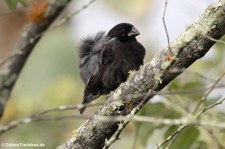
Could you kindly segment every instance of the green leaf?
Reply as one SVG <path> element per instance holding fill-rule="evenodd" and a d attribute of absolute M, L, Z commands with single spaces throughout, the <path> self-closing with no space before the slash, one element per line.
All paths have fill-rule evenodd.
<path fill-rule="evenodd" d="M 207 143 L 203 141 L 199 141 L 195 144 L 197 144 L 196 147 L 196 149 L 207 149 L 208 147 L 207 148 Z"/>
<path fill-rule="evenodd" d="M 212 97 L 207 99 L 204 103 L 205 106 L 209 106 L 215 103 L 222 98 L 220 97 L 222 96 L 215 96 L 217 97 Z"/>
<path fill-rule="evenodd" d="M 190 149 L 192 145 L 198 141 L 198 136 L 199 138 L 200 133 L 199 129 L 195 126 L 194 125 L 190 125 L 183 129 L 184 130 L 180 132 L 175 138 L 170 147 L 170 149 Z M 165 138 L 166 138 L 174 132 L 177 128 L 177 126 L 171 126 L 167 131 L 165 134 Z"/>
<path fill-rule="evenodd" d="M 178 126 L 176 125 L 172 125 L 174 126 L 169 127 L 167 131 L 165 132 L 164 137 L 166 139 L 168 137 L 178 129 Z"/>
<path fill-rule="evenodd" d="M 176 90 L 181 89 L 181 83 L 179 78 L 177 78 L 173 80 L 168 86 L 169 89 Z"/>
<path fill-rule="evenodd" d="M 28 0 L 19 0 L 19 3 L 26 7 L 28 4 Z"/>
<path fill-rule="evenodd" d="M 146 147 L 147 142 L 149 138 L 152 134 L 155 128 L 151 123 L 140 123 L 140 125 L 136 125 L 136 129 L 138 129 L 138 139 L 144 147 L 145 145 Z"/>
<path fill-rule="evenodd" d="M 15 10 L 18 2 L 18 0 L 6 0 L 8 6 L 11 10 Z"/>
<path fill-rule="evenodd" d="M 160 102 L 156 103 L 146 104 L 146 105 L 140 113 L 141 115 L 152 116 L 156 117 L 161 116 L 161 110 L 162 112 L 165 108 L 165 107 L 164 103 L 161 103 Z"/>
<path fill-rule="evenodd" d="M 142 115 L 150 116 L 154 117 L 169 118 L 174 119 L 172 118 L 177 118 L 181 117 L 181 114 L 179 113 L 174 109 L 170 107 L 167 107 L 164 103 L 158 102 L 156 103 L 147 104 L 140 113 Z"/>

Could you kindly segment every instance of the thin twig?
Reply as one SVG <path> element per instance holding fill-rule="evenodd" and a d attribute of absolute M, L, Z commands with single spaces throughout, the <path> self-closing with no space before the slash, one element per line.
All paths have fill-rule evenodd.
<path fill-rule="evenodd" d="M 70 118 L 77 119 L 86 119 L 90 118 L 89 116 L 79 115 L 70 115 L 60 116 L 46 115 L 52 112 L 63 111 L 78 109 L 79 109 L 80 105 L 77 106 L 61 106 L 56 108 L 48 109 L 38 113 L 33 114 L 29 116 L 22 118 L 18 120 L 12 121 L 8 124 L 4 126 L 0 126 L 0 133 L 1 135 L 6 132 L 21 125 L 39 121 L 53 120 L 72 119 Z M 197 124 L 219 128 L 225 128 L 225 123 L 213 122 L 212 120 L 211 122 L 200 120 L 202 121 L 196 121 L 192 120 L 191 122 L 188 118 L 171 119 L 163 118 L 159 118 L 144 116 L 138 116 L 138 115 L 133 117 L 133 120 L 139 122 L 144 122 L 157 124 L 172 125 L 192 124 Z M 127 120 L 127 116 L 126 116 L 104 117 L 106 116 L 100 117 L 94 117 L 94 119 L 95 119 L 103 121 L 122 121 Z M 219 100 L 215 103 L 205 108 L 199 113 L 194 117 L 196 118 L 199 116 L 203 113 L 216 106 L 222 103 L 225 99 L 224 97 L 223 99 Z M 87 106 L 94 106 L 98 104 L 96 104 L 90 104 Z"/>
<path fill-rule="evenodd" d="M 197 117 L 201 115 L 210 109 L 220 104 L 222 104 L 225 99 L 225 98 L 223 98 L 219 100 L 215 103 L 209 106 L 204 108 L 198 113 L 197 113 L 195 117 Z"/>
<path fill-rule="evenodd" d="M 120 134 L 127 124 L 131 121 L 134 116 L 141 108 L 150 98 L 151 97 L 155 94 L 155 91 L 150 90 L 147 96 L 132 110 L 130 114 L 126 116 L 126 118 L 123 122 L 118 124 L 118 128 L 117 130 L 109 140 L 105 140 L 105 144 L 103 148 L 104 149 L 108 149 L 110 145 L 114 143 L 117 139 L 118 140 Z"/>
<path fill-rule="evenodd" d="M 35 122 L 40 121 L 52 121 L 56 120 L 71 119 L 71 118 L 76 119 L 88 119 L 91 117 L 79 115 L 73 115 L 57 116 L 53 116 L 37 115 L 32 115 L 27 117 L 26 117 L 19 120 L 13 121 L 12 121 L 8 124 L 4 126 L 1 126 L 0 129 L 0 135 L 1 135 L 6 132 L 12 129 L 22 125 Z"/>
<path fill-rule="evenodd" d="M 36 121 L 47 120 L 53 120 L 49 118 L 53 117 L 51 116 L 47 118 L 46 119 L 47 114 L 54 112 L 65 111 L 79 109 L 84 105 L 74 105 L 72 106 L 60 106 L 58 107 L 45 110 L 38 113 L 33 114 L 25 117 L 18 120 L 11 121 L 10 123 L 4 126 L 0 126 L 0 135 L 6 132 L 23 124 L 26 124 L 31 123 Z M 87 107 L 101 105 L 105 104 L 103 103 L 105 102 L 100 102 L 98 103 L 91 103 L 87 105 L 85 105 Z M 85 119 L 90 117 L 78 115 L 77 117 L 76 115 L 72 118 L 81 118 Z"/>
<path fill-rule="evenodd" d="M 50 28 L 53 29 L 54 29 L 69 21 L 72 17 L 78 14 L 87 8 L 93 3 L 97 0 L 90 0 L 87 4 L 83 5 L 80 9 L 76 10 L 76 11 L 69 14 L 64 18 L 60 20 L 54 25 Z"/>
<path fill-rule="evenodd" d="M 211 78 L 207 77 L 204 75 L 198 72 L 196 72 L 191 70 L 187 70 L 183 73 L 186 74 L 184 73 L 188 73 L 194 76 L 197 76 L 203 80 L 207 81 L 208 82 L 212 82 L 210 81 L 214 82 L 215 80 Z"/>
<path fill-rule="evenodd" d="M 176 137 L 177 135 L 178 134 L 186 127 L 190 124 L 193 124 L 194 120 L 201 115 L 207 111 L 220 104 L 222 104 L 225 99 L 225 98 L 223 98 L 219 100 L 215 103 L 203 109 L 198 113 L 194 116 L 192 117 L 191 115 L 188 121 L 184 124 L 179 127 L 175 132 L 168 137 L 161 143 L 155 146 L 157 147 L 154 149 L 160 149 L 160 147 L 161 147 L 166 143 L 170 141 Z"/>
<path fill-rule="evenodd" d="M 132 146 L 132 149 L 136 149 L 136 145 L 139 133 L 140 127 L 138 126 L 139 127 L 135 127 L 135 132 L 134 136 L 135 134 L 133 144 Z"/>
<path fill-rule="evenodd" d="M 221 43 L 225 45 L 225 41 L 219 40 L 216 39 L 209 36 L 205 36 L 208 38 L 212 41 L 214 42 Z"/>
<path fill-rule="evenodd" d="M 163 15 L 162 19 L 165 32 L 166 32 L 167 42 L 169 50 L 170 51 L 171 51 L 170 46 L 170 40 L 168 31 L 165 19 L 167 6 L 168 4 L 168 0 L 165 0 L 164 8 Z"/>
<path fill-rule="evenodd" d="M 168 142 L 175 138 L 187 125 L 188 124 L 183 124 L 185 125 L 180 126 L 174 133 L 169 136 L 161 143 L 156 145 L 155 149 L 160 149 L 160 147 L 161 147 Z"/>
<path fill-rule="evenodd" d="M 220 77 L 213 83 L 211 87 L 208 91 L 201 99 L 196 106 L 193 112 L 195 113 L 195 111 L 196 113 L 202 103 L 206 100 L 208 96 L 220 81 L 224 76 L 225 74 L 225 70 Z"/>
<path fill-rule="evenodd" d="M 218 138 L 214 133 L 212 129 L 207 127 L 203 125 L 202 126 L 208 133 L 213 140 L 216 144 L 218 148 L 219 149 L 224 149 L 223 144 L 222 146 L 222 142 L 221 144 Z"/>
<path fill-rule="evenodd" d="M 211 88 L 211 86 L 207 87 L 203 87 L 190 89 L 184 89 L 173 91 L 162 91 L 157 94 L 159 95 L 167 95 L 182 94 L 193 94 L 201 92 L 205 92 L 207 90 Z M 215 88 L 224 88 L 225 86 L 225 84 L 222 84 L 215 86 Z"/>
<path fill-rule="evenodd" d="M 163 142 L 156 146 L 156 149 L 159 149 L 161 147 L 166 143 L 170 141 L 176 137 L 178 133 L 180 133 L 187 125 L 188 127 L 188 124 L 201 115 L 210 109 L 220 104 L 222 104 L 222 103 L 225 99 L 225 98 L 223 98 L 219 100 L 215 103 L 209 106 L 202 109 L 199 113 L 195 114 L 195 116 L 191 117 L 193 119 L 187 122 L 187 123 L 182 125 L 172 134 L 168 137 Z M 223 77 L 225 75 L 225 71 L 213 84 L 210 89 L 203 97 L 193 112 L 193 114 L 197 111 L 202 102 L 204 102 L 208 96 L 215 87 Z"/>
<path fill-rule="evenodd" d="M 88 107 L 90 107 L 102 105 L 106 103 L 107 102 L 97 102 L 93 103 L 90 103 L 83 105 L 61 106 L 49 109 L 30 115 L 18 120 L 13 121 L 6 125 L 7 126 L 0 127 L 0 134 L 1 134 L 12 129 L 13 128 L 17 127 L 22 124 L 27 124 L 33 122 L 42 120 L 46 120 L 47 119 L 40 118 L 47 114 L 54 112 L 65 111 L 79 109 L 83 107 L 83 106 Z M 167 125 L 178 125 L 186 123 L 186 120 L 182 118 L 180 119 L 164 119 L 148 117 L 138 116 L 136 116 L 132 119 L 135 121 L 145 122 L 162 124 Z M 199 89 L 195 88 L 197 89 L 182 91 L 165 91 L 158 94 L 161 95 L 169 95 L 187 93 L 192 93 L 196 90 L 197 92 L 202 91 L 204 91 L 208 88 L 201 88 Z M 99 120 L 105 120 L 110 121 L 108 120 L 115 121 L 121 121 L 126 119 L 126 117 L 122 117 L 110 117 L 109 118 L 103 117 L 98 117 Z M 130 97 L 135 95 L 136 96 L 144 97 L 147 96 L 148 93 L 142 93 L 139 95 L 140 94 L 135 94 L 124 97 L 126 98 L 130 98 Z M 217 127 L 216 124 L 212 123 L 208 125 L 212 125 L 213 127 Z M 220 127 L 225 127 L 224 124 L 221 124 L 217 126 Z M 224 87 L 224 85 L 219 85 L 221 86 L 215 86 L 218 87 Z M 118 100 L 113 100 L 115 101 L 109 101 L 111 102 L 115 102 Z M 117 99 L 120 100 L 122 99 Z M 29 118 L 29 122 L 28 120 Z"/>

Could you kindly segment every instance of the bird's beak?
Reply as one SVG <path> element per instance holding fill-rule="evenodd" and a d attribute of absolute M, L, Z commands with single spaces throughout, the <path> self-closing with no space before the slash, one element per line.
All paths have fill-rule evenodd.
<path fill-rule="evenodd" d="M 140 35 L 139 31 L 134 27 L 133 26 L 131 30 L 128 34 L 129 37 Z"/>

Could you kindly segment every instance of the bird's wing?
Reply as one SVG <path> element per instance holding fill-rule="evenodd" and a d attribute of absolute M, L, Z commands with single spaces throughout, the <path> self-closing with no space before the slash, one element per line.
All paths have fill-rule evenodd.
<path fill-rule="evenodd" d="M 92 39 L 89 38 L 89 43 L 93 44 L 88 46 L 87 45 L 84 47 L 89 47 L 89 49 L 85 49 L 85 53 L 81 53 L 80 60 L 80 69 L 81 77 L 83 80 L 85 84 L 83 103 L 88 103 L 92 101 L 98 97 L 104 92 L 104 88 L 100 85 L 102 85 L 101 81 L 104 70 L 107 66 L 107 65 L 113 61 L 113 54 L 109 43 L 109 39 L 105 36 L 96 35 L 96 37 Z M 98 38 L 98 40 L 95 39 Z"/>

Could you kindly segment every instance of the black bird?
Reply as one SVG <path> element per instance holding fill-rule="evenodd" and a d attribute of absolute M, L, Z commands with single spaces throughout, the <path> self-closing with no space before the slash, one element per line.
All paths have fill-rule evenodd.
<path fill-rule="evenodd" d="M 135 37 L 140 34 L 136 28 L 132 24 L 126 23 L 120 23 L 112 28 L 107 34 L 104 32 L 99 32 L 93 37 L 89 37 L 83 40 L 79 48 L 80 66 L 80 74 L 83 81 L 85 85 L 83 100 L 82 104 L 87 104 L 104 94 L 107 94 L 111 91 L 116 89 L 122 82 L 126 81 L 128 74 L 129 70 L 138 70 L 143 61 L 145 54 L 145 48 L 137 41 Z M 85 111 L 85 106 L 79 110 L 81 114 Z"/>

